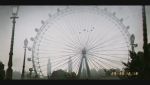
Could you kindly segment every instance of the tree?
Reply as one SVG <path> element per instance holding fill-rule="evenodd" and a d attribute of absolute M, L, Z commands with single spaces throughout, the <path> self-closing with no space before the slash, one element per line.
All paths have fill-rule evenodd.
<path fill-rule="evenodd" d="M 142 79 L 143 77 L 142 78 L 144 69 L 144 62 L 145 64 L 144 59 L 144 53 L 142 52 L 135 53 L 135 52 L 130 51 L 130 55 L 131 61 L 127 62 L 129 63 L 124 63 L 123 61 L 123 64 L 127 67 L 123 70 L 125 70 L 125 72 L 131 72 L 132 73 L 137 72 L 138 74 L 139 75 L 135 75 L 127 76 L 126 74 L 125 79 Z"/>
<path fill-rule="evenodd" d="M 5 76 L 4 64 L 0 61 L 0 80 L 4 80 Z"/>
<path fill-rule="evenodd" d="M 64 71 L 60 69 L 61 70 L 54 71 L 50 77 L 50 79 L 59 80 L 70 80 L 77 79 L 77 77 L 75 73 L 73 72 L 69 73 Z"/>

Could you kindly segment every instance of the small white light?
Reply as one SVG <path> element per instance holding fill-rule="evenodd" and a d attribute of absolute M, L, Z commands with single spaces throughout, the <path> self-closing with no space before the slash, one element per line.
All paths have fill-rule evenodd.
<path fill-rule="evenodd" d="M 13 7 L 12 11 L 12 15 L 15 17 L 17 17 L 19 8 L 19 6 L 13 6 L 12 9 Z"/>
<path fill-rule="evenodd" d="M 28 44 L 28 40 L 26 38 L 24 41 L 24 45 L 26 48 Z"/>

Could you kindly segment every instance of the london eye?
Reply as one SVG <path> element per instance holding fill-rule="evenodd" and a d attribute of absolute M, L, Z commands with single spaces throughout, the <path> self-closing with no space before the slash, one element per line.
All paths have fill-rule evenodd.
<path fill-rule="evenodd" d="M 129 26 L 125 26 L 123 23 L 123 18 L 117 18 L 115 12 L 111 13 L 106 8 L 102 9 L 95 6 L 79 6 L 81 7 L 74 6 L 72 7 L 70 6 L 63 9 L 57 9 L 57 11 L 55 14 L 49 15 L 49 18 L 47 20 L 41 21 L 42 25 L 41 27 L 35 29 L 36 33 L 37 32 L 36 36 L 31 38 L 33 42 L 32 51 L 32 60 L 35 73 L 40 76 L 47 76 L 47 64 L 50 59 L 51 67 L 51 72 L 61 69 L 62 69 L 69 72 L 69 71 L 74 72 L 80 76 L 84 68 L 85 69 L 86 69 L 88 75 L 90 75 L 90 70 L 93 69 L 97 70 L 102 69 L 113 69 L 111 68 L 117 69 L 117 68 L 121 69 L 125 66 L 121 63 L 124 62 L 128 62 L 129 58 L 129 50 L 131 49 L 130 42 L 130 33 L 128 32 Z"/>

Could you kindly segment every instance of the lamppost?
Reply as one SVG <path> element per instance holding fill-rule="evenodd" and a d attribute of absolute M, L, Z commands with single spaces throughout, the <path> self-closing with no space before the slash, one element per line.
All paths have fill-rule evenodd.
<path fill-rule="evenodd" d="M 12 17 L 9 18 L 12 19 L 13 26 L 12 29 L 11 44 L 10 48 L 9 59 L 8 64 L 8 68 L 6 72 L 6 79 L 11 80 L 12 80 L 12 75 L 13 71 L 12 66 L 13 52 L 14 38 L 15 31 L 15 27 L 16 19 L 19 17 L 17 16 L 18 14 L 19 7 L 18 6 L 14 6 L 13 8 Z"/>
<path fill-rule="evenodd" d="M 134 43 L 135 39 L 135 37 L 133 33 L 130 38 L 131 48 L 132 46 L 132 52 L 135 53 L 134 47 L 137 47 L 138 45 Z"/>
<path fill-rule="evenodd" d="M 144 72 L 143 73 L 144 79 L 149 79 L 150 77 L 150 72 L 149 74 L 150 68 L 150 62 L 149 64 L 150 60 L 150 59 L 148 51 L 148 41 L 147 32 L 147 28 L 146 15 L 146 10 L 144 4 L 142 7 L 142 11 L 143 25 L 143 43 L 144 57 L 144 63 L 145 61 L 144 65 L 145 63 L 144 68 Z"/>
<path fill-rule="evenodd" d="M 24 41 L 24 58 L 22 71 L 21 79 L 24 79 L 25 65 L 26 55 L 26 51 L 28 43 L 28 40 L 26 38 Z"/>
<path fill-rule="evenodd" d="M 30 80 L 32 78 L 32 74 L 33 68 L 29 68 L 30 74 L 29 73 L 30 76 Z"/>

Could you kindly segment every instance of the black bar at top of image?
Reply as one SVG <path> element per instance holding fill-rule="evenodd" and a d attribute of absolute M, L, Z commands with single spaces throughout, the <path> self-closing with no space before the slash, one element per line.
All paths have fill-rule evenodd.
<path fill-rule="evenodd" d="M 150 4 L 150 0 L 0 0 L 0 5 L 148 5 Z"/>

